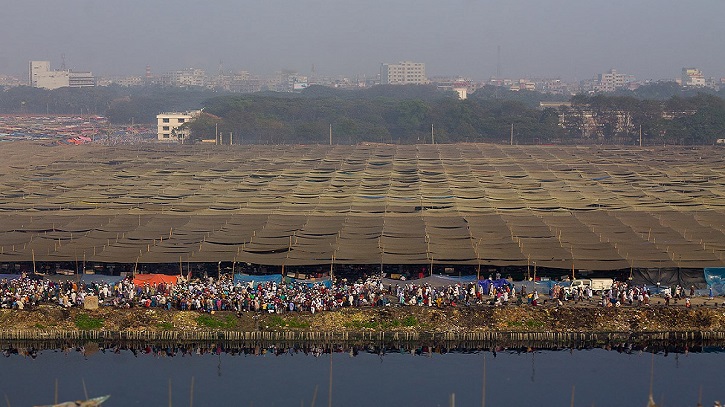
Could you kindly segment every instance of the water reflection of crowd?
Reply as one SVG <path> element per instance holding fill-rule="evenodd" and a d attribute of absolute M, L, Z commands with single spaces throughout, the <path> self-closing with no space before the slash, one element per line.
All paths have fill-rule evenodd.
<path fill-rule="evenodd" d="M 327 343 L 283 344 L 277 343 L 273 344 L 203 343 L 147 343 L 135 342 L 121 343 L 105 342 L 107 343 L 61 344 L 40 348 L 33 346 L 5 345 L 2 350 L 2 356 L 9 357 L 15 355 L 36 358 L 45 350 L 60 351 L 66 354 L 79 353 L 87 357 L 97 353 L 108 354 L 119 354 L 130 351 L 136 357 L 145 355 L 159 358 L 176 357 L 188 357 L 208 355 L 259 356 L 307 355 L 317 357 L 328 354 L 342 353 L 353 357 L 363 353 L 379 355 L 394 354 L 428 355 L 454 353 L 473 353 L 490 352 L 495 358 L 499 352 L 516 354 L 546 351 L 567 351 L 600 349 L 628 354 L 646 352 L 652 353 L 675 354 L 699 353 L 706 349 L 701 346 L 690 346 L 684 343 L 669 343 L 664 345 L 656 343 L 637 344 L 628 342 L 614 343 L 599 346 L 583 345 L 574 347 L 540 348 L 525 346 L 472 347 L 464 344 L 449 343 L 441 344 L 405 343 L 383 345 L 377 344 L 335 344 Z"/>

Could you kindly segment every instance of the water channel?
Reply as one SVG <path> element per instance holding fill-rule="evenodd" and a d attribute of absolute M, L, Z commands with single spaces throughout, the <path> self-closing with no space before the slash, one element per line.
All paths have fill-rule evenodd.
<path fill-rule="evenodd" d="M 267 345 L 233 348 L 215 344 L 197 345 L 119 345 L 86 343 L 58 349 L 36 349 L 3 344 L 4 357 L 0 359 L 0 404 L 23 406 L 50 404 L 54 401 L 57 380 L 59 401 L 83 399 L 85 385 L 90 397 L 111 394 L 104 406 L 188 406 L 227 406 L 327 406 L 330 393 L 333 406 L 451 406 L 482 406 L 485 373 L 485 406 L 571 406 L 587 406 L 638 407 L 646 405 L 652 376 L 654 400 L 661 406 L 696 406 L 700 397 L 704 406 L 713 406 L 713 401 L 725 399 L 724 375 L 725 355 L 720 347 L 676 348 L 646 348 L 622 346 L 613 348 L 541 350 L 527 348 L 488 350 L 436 347 L 417 345 L 396 348 L 329 346 L 282 347 Z"/>

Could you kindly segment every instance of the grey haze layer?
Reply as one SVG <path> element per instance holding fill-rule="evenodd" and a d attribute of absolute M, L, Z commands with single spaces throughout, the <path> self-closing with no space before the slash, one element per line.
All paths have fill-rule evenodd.
<path fill-rule="evenodd" d="M 510 1 L 474 0 L 217 0 L 213 2 L 182 0 L 171 2 L 156 0 L 101 1 L 89 0 L 50 0 L 26 1 L 12 0 L 3 5 L 0 20 L 0 72 L 25 76 L 29 60 L 50 60 L 57 69 L 64 54 L 67 68 L 92 71 L 97 75 L 142 75 L 149 64 L 155 73 L 191 67 L 217 72 L 221 62 L 224 70 L 246 70 L 260 75 L 288 68 L 308 75 L 314 65 L 317 75 L 376 75 L 381 62 L 412 60 L 427 63 L 427 75 L 460 75 L 482 80 L 497 73 L 497 46 L 501 47 L 500 73 L 506 77 L 560 77 L 566 80 L 587 79 L 612 67 L 641 79 L 671 79 L 679 76 L 681 67 L 696 66 L 708 76 L 725 77 L 724 25 L 725 2 L 718 0 L 687 2 L 668 0 L 614 0 L 606 2 L 590 0 Z"/>

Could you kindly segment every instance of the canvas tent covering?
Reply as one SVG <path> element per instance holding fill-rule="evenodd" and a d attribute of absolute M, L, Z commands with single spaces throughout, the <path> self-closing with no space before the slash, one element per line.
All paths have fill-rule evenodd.
<path fill-rule="evenodd" d="M 698 269 L 725 266 L 725 148 L 654 148 L 510 146 L 479 144 L 442 145 L 270 146 L 146 146 L 142 149 L 122 146 L 51 146 L 16 142 L 0 144 L 0 172 L 5 175 L 0 179 L 0 262 L 68 262 L 145 263 L 230 262 L 280 266 L 304 266 L 338 264 L 397 264 L 495 266 L 530 266 L 585 270 L 648 269 Z"/>

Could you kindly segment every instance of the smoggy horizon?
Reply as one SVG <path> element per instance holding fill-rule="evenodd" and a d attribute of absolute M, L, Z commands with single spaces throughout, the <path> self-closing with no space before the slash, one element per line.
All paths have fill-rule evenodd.
<path fill-rule="evenodd" d="M 677 79 L 683 67 L 698 67 L 706 77 L 725 77 L 725 55 L 722 51 L 725 26 L 720 20 L 725 13 L 725 1 L 706 0 L 696 3 L 644 0 L 633 3 L 622 0 L 608 2 L 552 0 L 544 3 L 527 0 L 515 0 L 503 3 L 485 0 L 454 0 L 446 3 L 433 0 L 358 1 L 348 0 L 275 0 L 262 2 L 220 0 L 213 3 L 185 0 L 170 3 L 153 0 L 104 3 L 90 0 L 42 1 L 5 4 L 0 36 L 7 39 L 0 44 L 0 73 L 26 75 L 29 60 L 49 60 L 54 69 L 60 68 L 64 58 L 67 69 L 93 72 L 96 76 L 143 75 L 148 64 L 154 74 L 191 67 L 202 68 L 208 72 L 245 70 L 259 75 L 286 69 L 323 76 L 376 75 L 382 62 L 414 61 L 426 63 L 427 76 L 466 76 L 480 81 L 500 73 L 501 77 L 559 77 L 566 81 L 587 79 L 612 68 L 640 79 Z"/>

